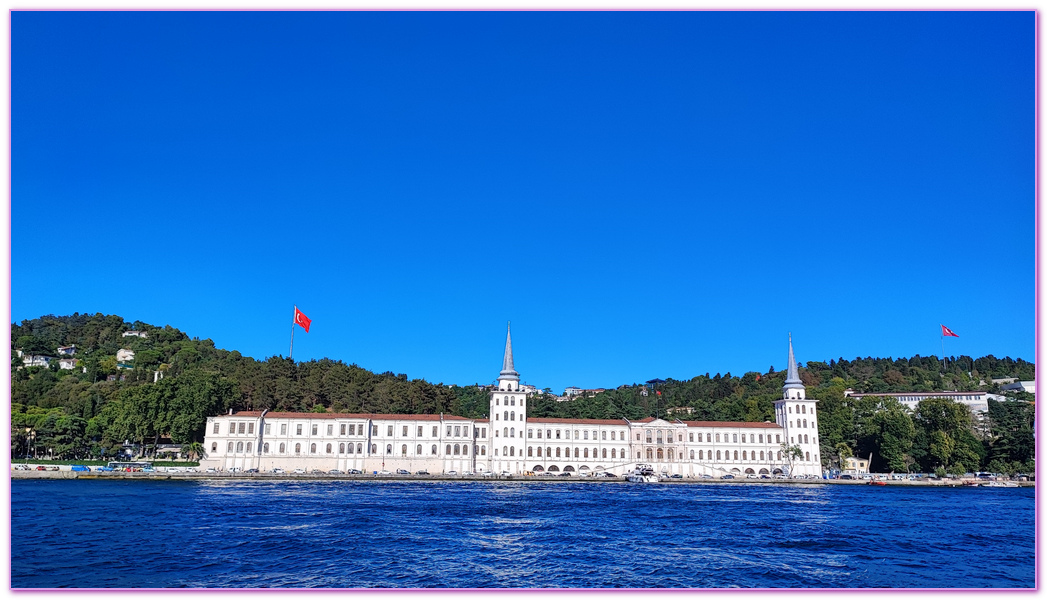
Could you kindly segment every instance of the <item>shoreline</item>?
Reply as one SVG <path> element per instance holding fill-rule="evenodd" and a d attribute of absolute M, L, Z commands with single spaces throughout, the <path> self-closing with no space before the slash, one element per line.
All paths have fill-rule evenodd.
<path fill-rule="evenodd" d="M 107 480 L 118 479 L 122 480 L 227 481 L 359 481 L 438 482 L 474 481 L 483 482 L 533 482 L 554 484 L 579 482 L 599 484 L 630 484 L 625 478 L 574 477 L 499 476 L 493 477 L 450 475 L 397 475 L 377 476 L 373 474 L 358 475 L 243 473 L 87 472 L 66 470 L 52 471 L 29 471 L 11 470 L 11 480 Z M 667 484 L 780 485 L 854 485 L 876 487 L 948 487 L 953 488 L 978 487 L 968 484 L 970 480 L 900 481 L 880 481 L 873 485 L 866 480 L 786 479 L 772 480 L 750 479 L 734 479 L 730 480 L 685 478 L 681 479 L 665 479 L 645 485 Z M 1035 487 L 1035 482 L 1012 482 L 1017 485 L 1008 489 Z"/>

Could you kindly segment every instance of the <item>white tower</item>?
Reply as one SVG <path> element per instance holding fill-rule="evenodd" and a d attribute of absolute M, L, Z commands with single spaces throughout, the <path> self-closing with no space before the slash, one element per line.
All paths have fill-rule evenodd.
<path fill-rule="evenodd" d="M 526 395 L 520 390 L 519 375 L 514 369 L 510 329 L 507 324 L 507 336 L 503 360 L 503 367 L 497 379 L 498 383 L 497 389 L 491 392 L 489 400 L 489 422 L 491 429 L 489 460 L 491 470 L 495 472 L 507 471 L 513 474 L 521 474 L 524 470 L 524 459 L 526 420 Z"/>
<path fill-rule="evenodd" d="M 817 399 L 806 399 L 806 390 L 798 375 L 798 370 L 794 355 L 790 332 L 787 376 L 783 388 L 782 398 L 775 402 L 776 421 L 784 430 L 786 444 L 789 448 L 799 447 L 803 454 L 802 458 L 793 458 L 791 475 L 811 475 L 820 476 L 822 472 L 820 456 L 820 449 L 817 423 L 819 418 L 816 412 Z M 790 464 L 789 458 L 783 449 L 783 463 Z"/>

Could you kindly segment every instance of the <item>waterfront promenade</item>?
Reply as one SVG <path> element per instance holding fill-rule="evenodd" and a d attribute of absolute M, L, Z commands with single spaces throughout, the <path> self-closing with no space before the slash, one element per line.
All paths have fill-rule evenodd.
<path fill-rule="evenodd" d="M 37 471 L 34 464 L 31 470 L 11 470 L 11 479 L 40 480 L 70 480 L 74 479 L 93 480 L 187 480 L 294 481 L 298 482 L 317 481 L 441 481 L 463 481 L 532 482 L 553 484 L 576 483 L 641 485 L 629 483 L 624 477 L 495 476 L 469 475 L 378 475 L 373 473 L 359 474 L 297 473 L 193 472 L 96 472 L 71 471 L 69 466 L 61 466 L 58 471 Z M 743 485 L 871 485 L 868 480 L 808 479 L 744 479 L 663 478 L 657 482 L 645 485 L 679 485 L 684 484 Z M 914 487 L 968 487 L 979 482 L 969 478 L 947 479 L 932 479 L 924 478 L 916 480 L 892 480 L 876 482 L 872 487 L 887 486 Z M 1014 482 L 1019 487 L 1035 487 L 1035 482 Z"/>

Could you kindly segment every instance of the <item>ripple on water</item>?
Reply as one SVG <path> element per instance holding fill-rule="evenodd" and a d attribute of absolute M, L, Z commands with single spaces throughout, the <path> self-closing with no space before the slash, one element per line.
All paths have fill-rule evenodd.
<path fill-rule="evenodd" d="M 603 588 L 1030 587 L 1034 586 L 1034 495 L 1031 489 L 966 493 L 962 490 L 865 489 L 859 486 L 701 485 L 653 486 L 469 482 L 52 482 L 12 481 L 12 587 L 198 587 L 403 588 L 598 587 Z M 111 527 L 69 527 L 69 523 L 98 523 L 98 515 L 106 515 Z M 45 576 L 36 565 L 51 565 Z"/>

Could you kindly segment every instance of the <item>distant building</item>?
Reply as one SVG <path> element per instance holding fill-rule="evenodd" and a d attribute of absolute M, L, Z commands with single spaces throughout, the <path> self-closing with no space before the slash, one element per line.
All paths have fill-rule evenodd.
<path fill-rule="evenodd" d="M 126 337 L 133 336 L 141 338 L 148 338 L 148 333 L 143 331 L 139 331 L 131 330 L 132 331 L 127 331 L 122 334 L 122 337 Z"/>
<path fill-rule="evenodd" d="M 59 358 L 59 365 L 60 369 L 72 370 L 76 367 L 77 359 L 73 358 Z"/>
<path fill-rule="evenodd" d="M 51 361 L 56 359 L 54 357 L 42 355 L 27 354 L 23 355 L 19 353 L 25 367 L 49 367 Z"/>
<path fill-rule="evenodd" d="M 569 398 L 580 395 L 584 391 L 580 388 L 574 387 L 573 385 L 569 387 L 565 388 L 564 392 L 562 396 L 565 398 Z"/>
<path fill-rule="evenodd" d="M 117 362 L 122 363 L 126 363 L 134 360 L 135 354 L 133 350 L 127 349 L 119 349 L 116 354 L 116 358 Z"/>
<path fill-rule="evenodd" d="M 865 459 L 854 457 L 848 457 L 843 460 L 841 474 L 858 475 L 869 473 L 869 459 Z"/>
<path fill-rule="evenodd" d="M 58 355 L 71 356 L 75 355 L 76 349 L 75 345 L 71 345 L 69 346 L 64 346 L 58 347 L 57 351 Z"/>
<path fill-rule="evenodd" d="M 844 391 L 844 396 L 858 399 L 870 397 L 883 398 L 894 398 L 911 411 L 915 410 L 920 401 L 932 398 L 947 398 L 967 406 L 975 413 L 987 413 L 989 399 L 1001 401 L 1006 399 L 1005 397 L 978 391 L 946 391 L 924 392 L 880 393 L 860 393 L 849 389 Z"/>
<path fill-rule="evenodd" d="M 1035 394 L 1035 380 L 1029 381 L 1023 381 L 1011 380 L 1013 381 L 1001 386 L 1000 390 L 1011 391 L 1021 391 L 1033 394 Z"/>

